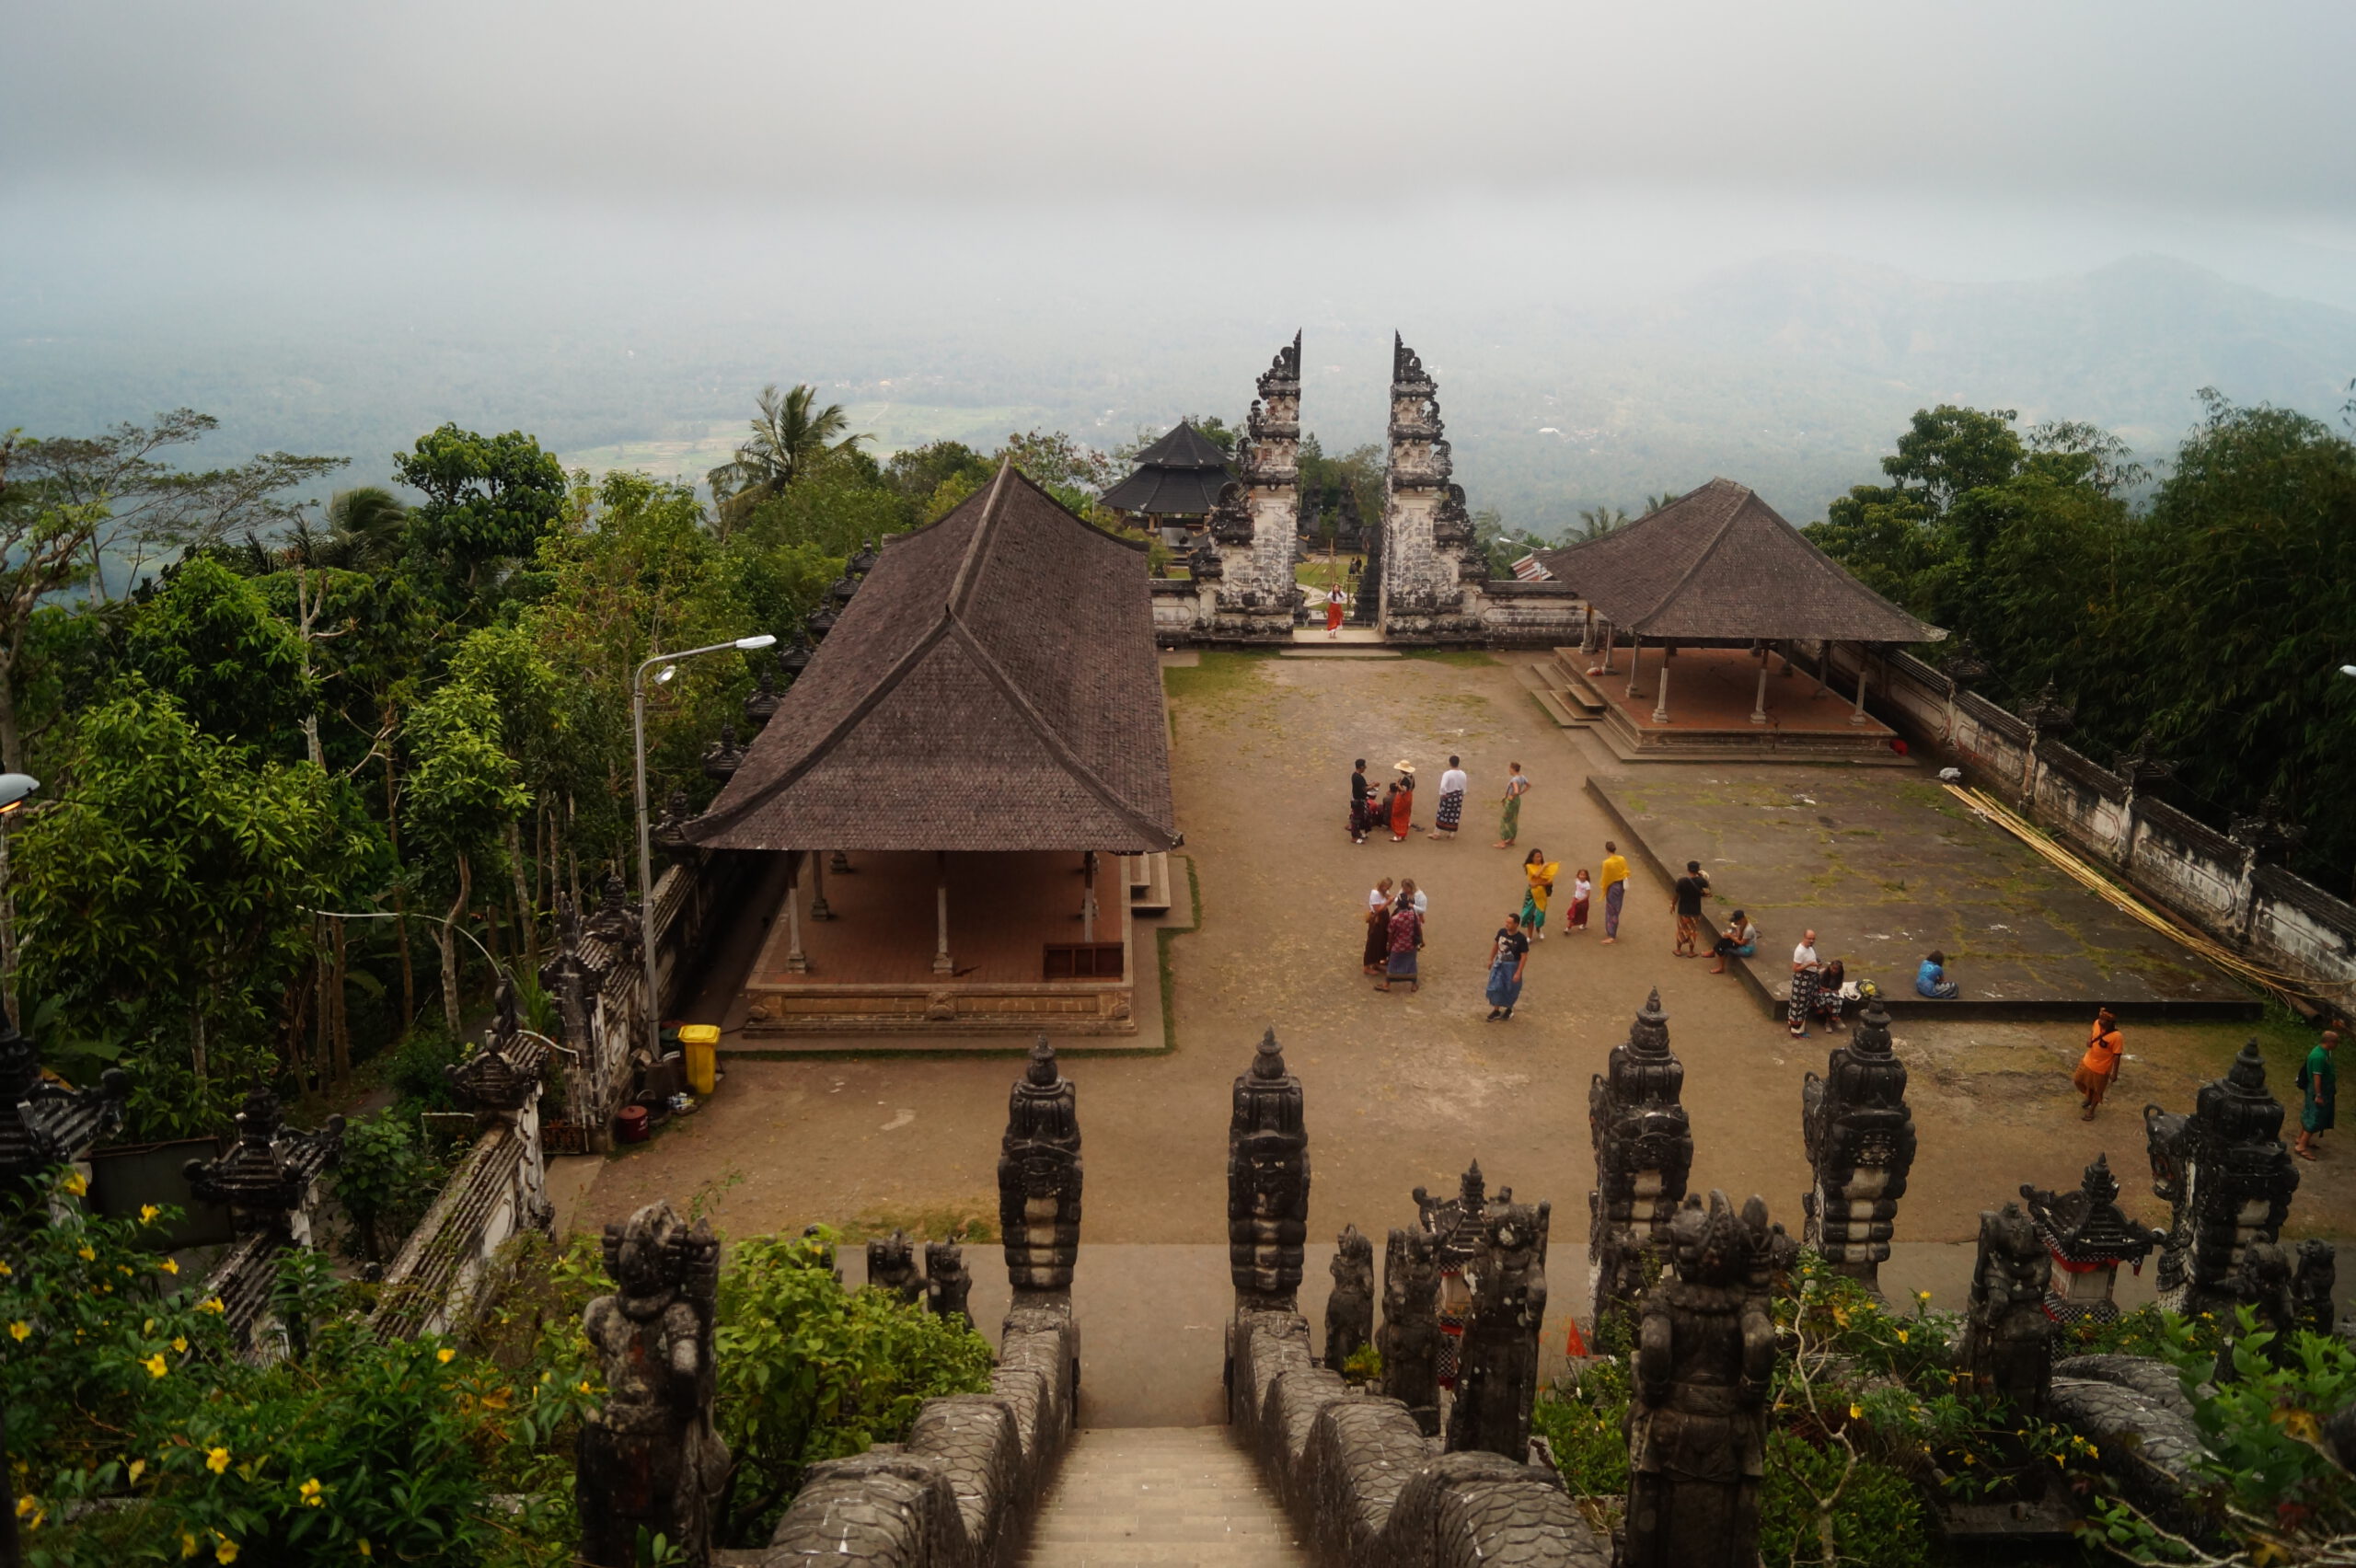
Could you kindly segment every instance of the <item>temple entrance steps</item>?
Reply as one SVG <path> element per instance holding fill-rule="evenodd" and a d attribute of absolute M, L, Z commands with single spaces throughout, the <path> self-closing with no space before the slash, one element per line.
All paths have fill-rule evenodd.
<path fill-rule="evenodd" d="M 1143 1568 L 1147 1565 L 1195 1564 L 1206 1568 L 1309 1568 L 1310 1562 L 1289 1517 L 1263 1483 L 1257 1467 L 1225 1426 L 1090 1428 L 1076 1435 L 1037 1517 L 1022 1568 Z"/>
<path fill-rule="evenodd" d="M 1604 705 L 1584 676 L 1584 656 L 1576 648 L 1557 648 L 1545 659 L 1515 666 L 1517 677 L 1557 723 L 1565 728 L 1593 723 L 1603 716 Z"/>
<path fill-rule="evenodd" d="M 1384 633 L 1378 628 L 1345 625 L 1333 632 L 1326 632 L 1321 620 L 1313 626 L 1295 628 L 1290 637 L 1295 644 L 1344 645 L 1380 645 L 1384 640 Z"/>

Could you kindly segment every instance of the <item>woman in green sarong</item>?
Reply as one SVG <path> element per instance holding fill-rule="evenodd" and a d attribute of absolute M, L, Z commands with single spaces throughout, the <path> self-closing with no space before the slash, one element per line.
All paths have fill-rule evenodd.
<path fill-rule="evenodd" d="M 1519 815 L 1522 797 L 1530 788 L 1530 781 L 1522 776 L 1521 766 L 1519 762 L 1508 762 L 1508 776 L 1504 794 L 1501 820 L 1501 836 L 1494 847 L 1512 847 L 1518 836 Z"/>
<path fill-rule="evenodd" d="M 2321 1134 L 2335 1125 L 2336 1072 L 2334 1051 L 2339 1038 L 2336 1032 L 2327 1031 L 2305 1058 L 2295 1078 L 2304 1097 L 2301 1116 L 2301 1131 L 2294 1144 L 2294 1151 L 2302 1158 L 2313 1160 L 2320 1158 L 2316 1146 Z"/>

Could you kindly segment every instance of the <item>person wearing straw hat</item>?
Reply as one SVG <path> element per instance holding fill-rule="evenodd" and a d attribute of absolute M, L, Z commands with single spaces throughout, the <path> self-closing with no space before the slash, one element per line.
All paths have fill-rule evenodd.
<path fill-rule="evenodd" d="M 1394 765 L 1400 778 L 1393 786 L 1389 802 L 1391 825 L 1394 842 L 1404 842 L 1412 828 L 1415 779 L 1415 767 L 1411 762 L 1403 760 Z"/>
<path fill-rule="evenodd" d="M 2302 1064 L 2295 1079 L 2303 1093 L 2300 1131 L 2293 1148 L 2300 1158 L 2314 1160 L 2320 1158 L 2316 1140 L 2335 1124 L 2336 1069 L 2334 1055 L 2339 1038 L 2337 1031 L 2326 1031 Z"/>
<path fill-rule="evenodd" d="M 2100 1009 L 2090 1032 L 2089 1045 L 2073 1077 L 2073 1085 L 2084 1097 L 2082 1120 L 2094 1121 L 2098 1107 L 2118 1077 L 2123 1056 L 2123 1042 L 2111 1009 Z"/>

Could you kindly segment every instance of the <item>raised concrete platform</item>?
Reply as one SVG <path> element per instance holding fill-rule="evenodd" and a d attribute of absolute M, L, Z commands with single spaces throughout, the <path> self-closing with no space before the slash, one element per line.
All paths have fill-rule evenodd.
<path fill-rule="evenodd" d="M 1812 677 L 1771 659 L 1763 722 L 1751 721 L 1758 699 L 1760 661 L 1742 649 L 1688 648 L 1671 655 L 1647 647 L 1632 690 L 1630 650 L 1616 649 L 1606 671 L 1603 653 L 1557 647 L 1549 659 L 1526 666 L 1521 680 L 1564 727 L 1586 725 L 1623 761 L 1790 761 L 1903 766 L 1906 759 L 1890 749 L 1896 732 L 1868 714 L 1860 721 L 1852 703 L 1819 686 Z M 1667 666 L 1670 696 L 1667 720 L 1657 719 L 1660 671 Z"/>
<path fill-rule="evenodd" d="M 1729 968 L 1767 1013 L 1780 1017 L 1788 995 L 1789 954 L 1805 928 L 1815 928 L 1822 958 L 1844 960 L 1849 979 L 1876 981 L 1894 1018 L 2088 1020 L 2104 1005 L 2124 1018 L 2258 1019 L 2261 1002 L 2225 974 L 2082 888 L 1998 826 L 1979 818 L 1919 770 L 1912 778 L 1753 767 L 1713 777 L 1704 771 L 1590 778 L 1586 788 L 1625 832 L 1623 846 L 1669 877 L 1698 859 L 1714 882 L 1707 915 L 1718 926 L 1738 906 L 1763 933 L 1758 954 Z M 1672 944 L 1674 919 L 1647 889 L 1623 921 L 1623 942 Z M 1912 983 L 1923 956 L 1940 949 L 1962 995 L 1946 1002 L 1919 997 Z"/>

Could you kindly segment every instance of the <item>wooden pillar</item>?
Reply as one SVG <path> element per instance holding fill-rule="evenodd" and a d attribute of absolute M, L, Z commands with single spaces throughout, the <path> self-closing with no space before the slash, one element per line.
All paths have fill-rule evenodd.
<path fill-rule="evenodd" d="M 1668 662 L 1668 656 L 1665 652 L 1656 675 L 1657 699 L 1652 716 L 1653 722 L 1665 725 L 1669 720 L 1669 698 L 1670 667 Z"/>
<path fill-rule="evenodd" d="M 794 974 L 809 973 L 810 966 L 802 945 L 800 921 L 800 877 L 801 851 L 791 852 L 786 905 L 789 947 L 786 961 L 787 972 Z"/>
<path fill-rule="evenodd" d="M 814 895 L 810 915 L 814 921 L 831 921 L 836 917 L 826 897 L 825 878 L 826 868 L 824 856 L 814 850 L 811 857 Z"/>
<path fill-rule="evenodd" d="M 1791 676 L 1795 671 L 1791 654 L 1791 641 L 1785 639 L 1780 645 L 1780 651 L 1784 663 L 1782 675 L 1785 677 Z"/>
<path fill-rule="evenodd" d="M 1632 641 L 1631 664 L 1625 696 L 1630 701 L 1638 698 L 1643 695 L 1638 688 L 1641 663 L 1642 640 L 1639 635 Z"/>
<path fill-rule="evenodd" d="M 1579 651 L 1583 653 L 1591 653 L 1594 650 L 1594 616 L 1592 605 L 1583 606 L 1582 634 Z"/>
<path fill-rule="evenodd" d="M 1084 883 L 1080 915 L 1083 925 L 1082 935 L 1083 942 L 1093 942 L 1096 909 L 1096 875 L 1098 857 L 1095 851 L 1086 851 L 1083 857 Z"/>
<path fill-rule="evenodd" d="M 937 856 L 937 947 L 931 968 L 936 974 L 954 974 L 954 964 L 950 952 L 947 856 L 946 851 L 939 851 Z"/>
<path fill-rule="evenodd" d="M 1616 626 L 1607 623 L 1603 646 L 1603 673 L 1607 674 L 1611 674 L 1616 640 Z"/>
<path fill-rule="evenodd" d="M 1759 665 L 1753 710 L 1750 716 L 1750 721 L 1754 725 L 1765 725 L 1768 721 L 1765 701 L 1770 665 L 1772 662 L 1772 651 L 1762 642 L 1758 649 Z"/>
<path fill-rule="evenodd" d="M 1862 725 L 1869 722 L 1865 708 L 1869 674 L 1865 643 L 1857 645 L 1857 665 L 1854 705 L 1849 722 L 1853 725 Z"/>

